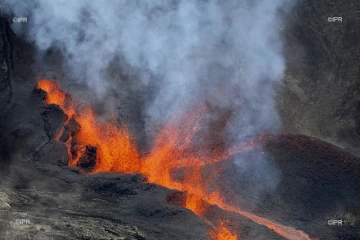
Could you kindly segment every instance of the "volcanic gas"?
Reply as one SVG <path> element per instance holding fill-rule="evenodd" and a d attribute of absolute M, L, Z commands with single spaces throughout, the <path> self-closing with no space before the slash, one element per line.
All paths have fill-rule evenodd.
<path fill-rule="evenodd" d="M 243 216 L 274 231 L 282 237 L 293 240 L 310 240 L 311 238 L 305 233 L 292 227 L 286 226 L 261 216 L 256 215 L 241 209 L 233 202 L 223 196 L 221 188 L 215 183 L 223 163 L 230 160 L 236 154 L 256 147 L 267 136 L 261 136 L 252 141 L 244 142 L 228 149 L 222 145 L 211 140 L 211 133 L 202 127 L 204 122 L 208 121 L 207 112 L 210 106 L 206 103 L 200 104 L 184 115 L 176 116 L 162 127 L 154 141 L 151 151 L 145 154 L 138 153 L 136 142 L 131 135 L 126 125 L 117 123 L 116 119 L 106 122 L 98 119 L 91 106 L 74 102 L 66 92 L 62 90 L 58 84 L 50 80 L 42 80 L 37 83 L 37 88 L 44 90 L 46 94 L 46 103 L 58 105 L 68 117 L 64 127 L 56 139 L 63 142 L 67 145 L 71 160 L 68 165 L 80 167 L 89 166 L 92 173 L 105 172 L 137 173 L 145 175 L 148 182 L 186 193 L 183 207 L 191 210 L 202 219 L 208 210 L 207 205 L 215 205 L 224 211 Z M 210 231 L 209 236 L 214 239 L 223 240 L 239 239 L 242 234 L 232 229 L 229 221 L 221 220 L 214 225 Z M 221 125 L 226 125 L 228 114 L 220 119 Z"/>

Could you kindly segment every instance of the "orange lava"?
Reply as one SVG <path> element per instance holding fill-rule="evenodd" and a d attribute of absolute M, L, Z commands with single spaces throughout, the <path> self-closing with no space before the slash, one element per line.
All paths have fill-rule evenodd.
<path fill-rule="evenodd" d="M 82 153 L 83 153 L 86 145 L 96 146 L 97 152 L 96 164 L 94 172 L 107 171 L 130 173 L 140 173 L 146 176 L 148 181 L 168 188 L 186 192 L 184 207 L 193 211 L 196 215 L 201 216 L 207 211 L 206 204 L 216 205 L 220 208 L 243 216 L 274 231 L 278 234 L 290 240 L 311 240 L 306 233 L 259 216 L 243 211 L 222 199 L 221 190 L 216 182 L 216 178 L 219 172 L 216 168 L 221 166 L 221 162 L 239 152 L 253 148 L 264 139 L 259 138 L 254 142 L 243 143 L 230 149 L 223 149 L 211 141 L 210 133 L 203 127 L 202 121 L 207 121 L 206 112 L 207 108 L 205 104 L 197 107 L 195 111 L 181 116 L 176 116 L 173 121 L 168 122 L 161 130 L 155 140 L 151 152 L 145 156 L 141 156 L 137 151 L 136 145 L 126 126 L 120 126 L 114 122 L 103 122 L 97 119 L 95 114 L 89 106 L 76 106 L 60 88 L 57 84 L 49 80 L 41 80 L 37 86 L 47 92 L 46 103 L 59 105 L 69 117 L 73 116 L 81 127 L 76 136 L 77 140 L 80 144 L 79 154 L 71 159 L 69 165 L 76 166 Z M 213 239 L 222 240 L 228 240 L 239 239 L 239 235 L 232 233 L 223 221 L 209 234 Z M 222 125 L 226 124 L 224 119 L 220 119 Z"/>
<path fill-rule="evenodd" d="M 134 173 L 139 172 L 140 164 L 140 158 L 135 143 L 131 137 L 126 126 L 118 126 L 114 123 L 111 124 L 103 122 L 97 120 L 95 114 L 89 106 L 78 106 L 78 108 L 73 104 L 65 92 L 55 83 L 49 80 L 42 80 L 36 86 L 47 92 L 46 101 L 49 104 L 55 104 L 60 106 L 69 117 L 74 116 L 77 122 L 80 124 L 81 128 L 77 136 L 77 140 L 80 144 L 80 148 L 77 157 L 71 159 L 69 165 L 76 166 L 79 158 L 85 150 L 85 146 L 88 145 L 96 146 L 97 148 L 98 161 L 96 163 L 96 167 L 95 172 L 102 171 L 115 171 L 127 173 Z"/>
<path fill-rule="evenodd" d="M 45 79 L 38 82 L 37 87 L 38 88 L 43 90 L 47 93 L 46 96 L 46 103 L 51 104 L 55 104 L 61 107 L 64 112 L 70 117 L 75 113 L 75 111 L 69 100 L 69 97 L 57 84 L 50 80 Z"/>
<path fill-rule="evenodd" d="M 218 228 L 213 230 L 210 234 L 210 237 L 214 239 L 221 240 L 236 240 L 240 239 L 238 235 L 231 232 L 230 231 L 226 225 L 227 224 L 223 221 L 220 221 L 218 225 Z"/>
<path fill-rule="evenodd" d="M 81 128 L 77 136 L 77 139 L 81 144 L 86 145 L 90 144 L 97 147 L 98 151 L 98 160 L 96 163 L 96 167 L 95 172 L 104 171 L 115 171 L 127 173 L 134 173 L 139 171 L 140 163 L 140 159 L 134 142 L 125 126 L 116 126 L 116 124 L 108 124 L 100 121 L 96 121 L 96 117 L 91 109 L 86 109 L 76 116 L 76 120 L 80 124 Z M 76 165 L 76 159 L 72 164 L 72 165 Z"/>

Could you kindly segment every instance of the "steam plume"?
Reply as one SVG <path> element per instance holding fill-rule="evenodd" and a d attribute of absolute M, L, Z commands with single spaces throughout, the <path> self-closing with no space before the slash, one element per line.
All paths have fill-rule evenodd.
<path fill-rule="evenodd" d="M 273 85 L 281 80 L 285 68 L 280 31 L 282 24 L 282 14 L 290 9 L 292 1 L 282 0 L 258 0 L 254 1 L 238 0 L 217 1 L 169 0 L 144 1 L 136 0 L 110 0 L 106 1 L 90 0 L 67 1 L 63 0 L 37 0 L 27 2 L 10 0 L 5 0 L 4 11 L 11 11 L 17 16 L 28 16 L 28 25 L 13 24 L 14 31 L 24 33 L 29 40 L 33 41 L 41 51 L 53 47 L 61 49 L 65 57 L 69 73 L 73 78 L 86 83 L 100 100 L 114 87 L 114 80 L 107 73 L 108 66 L 117 57 L 123 59 L 131 69 L 135 69 L 140 77 L 133 84 L 142 88 L 156 88 L 155 97 L 148 103 L 144 113 L 152 122 L 160 122 L 167 119 L 194 104 L 206 99 L 214 102 L 221 107 L 236 109 L 230 129 L 238 139 L 266 131 L 273 131 L 279 128 L 280 122 L 276 112 Z"/>

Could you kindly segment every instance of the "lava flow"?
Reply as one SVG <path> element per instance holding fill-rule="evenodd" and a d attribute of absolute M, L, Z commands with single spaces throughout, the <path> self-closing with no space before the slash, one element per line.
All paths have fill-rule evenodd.
<path fill-rule="evenodd" d="M 221 240 L 235 240 L 239 239 L 238 235 L 231 233 L 227 227 L 227 225 L 228 223 L 223 222 L 225 221 L 220 221 L 216 230 L 215 230 L 210 233 L 210 237 L 214 239 Z"/>
<path fill-rule="evenodd" d="M 218 169 L 224 161 L 239 152 L 255 147 L 256 142 L 244 143 L 227 150 L 211 141 L 207 131 L 202 128 L 202 121 L 206 120 L 206 112 L 207 108 L 205 104 L 200 106 L 194 111 L 182 116 L 178 116 L 164 126 L 160 131 L 149 154 L 142 156 L 138 153 L 134 139 L 130 135 L 126 126 L 116 124 L 115 122 L 105 123 L 97 119 L 93 110 L 88 106 L 79 106 L 72 102 L 68 95 L 55 83 L 49 80 L 43 80 L 38 83 L 37 87 L 47 92 L 46 99 L 47 104 L 56 104 L 68 115 L 67 126 L 72 118 L 79 126 L 72 132 L 70 137 L 65 141 L 68 147 L 71 158 L 69 165 L 74 166 L 79 166 L 82 157 L 87 150 L 92 149 L 96 152 L 95 163 L 92 172 L 98 172 L 105 171 L 144 174 L 147 178 L 148 182 L 185 192 L 185 202 L 183 207 L 190 209 L 197 215 L 202 217 L 206 211 L 205 203 L 215 205 L 224 210 L 244 216 L 249 219 L 272 230 L 283 237 L 293 240 L 307 240 L 311 239 L 306 233 L 259 216 L 241 210 L 224 199 L 219 188 L 216 183 L 216 179 L 220 173 Z M 239 235 L 230 230 L 225 221 L 220 221 L 210 234 L 211 238 L 219 240 L 228 240 L 239 239 Z"/>
<path fill-rule="evenodd" d="M 37 85 L 37 87 L 47 92 L 46 101 L 49 104 L 55 104 L 61 107 L 64 112 L 68 115 L 69 121 L 70 117 L 74 117 L 81 128 L 77 131 L 75 135 L 70 136 L 68 143 L 70 143 L 75 136 L 78 143 L 77 152 L 75 152 L 70 150 L 71 144 L 68 144 L 71 160 L 69 165 L 76 166 L 80 158 L 86 149 L 86 145 L 96 146 L 97 150 L 97 155 L 96 169 L 93 171 L 117 171 L 127 173 L 132 173 L 139 172 L 140 160 L 134 141 L 132 140 L 126 127 L 124 126 L 117 127 L 115 123 L 110 124 L 104 123 L 100 121 L 96 121 L 96 117 L 90 106 L 79 106 L 76 108 L 66 93 L 56 84 L 49 80 L 42 80 Z"/>

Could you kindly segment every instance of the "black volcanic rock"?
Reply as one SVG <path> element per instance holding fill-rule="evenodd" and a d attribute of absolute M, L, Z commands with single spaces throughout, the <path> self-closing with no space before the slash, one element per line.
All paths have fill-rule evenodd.
<path fill-rule="evenodd" d="M 34 155 L 33 159 L 41 164 L 55 164 L 65 166 L 67 166 L 68 163 L 70 158 L 67 152 L 67 147 L 63 144 L 55 140 L 52 140 L 40 148 Z"/>
<path fill-rule="evenodd" d="M 42 101 L 45 102 L 46 98 L 46 92 L 43 90 L 39 88 L 38 88 L 35 86 L 33 90 L 33 94 L 37 97 Z"/>
<path fill-rule="evenodd" d="M 169 204 L 165 201 L 168 190 L 156 186 L 144 187 L 149 184 L 137 180 L 132 176 L 119 174 L 86 176 L 66 170 L 61 171 L 62 177 L 54 178 L 54 171 L 27 169 L 27 177 L 31 172 L 35 177 L 28 181 L 29 185 L 15 190 L 8 187 L 12 181 L 16 181 L 15 176 L 11 176 L 11 180 L 3 181 L 0 187 L 0 229 L 1 237 L 5 236 L 9 239 L 128 239 L 136 240 L 141 239 L 153 240 L 164 239 L 206 239 L 206 226 L 190 212 L 176 206 Z M 164 209 L 161 217 L 151 219 L 143 214 L 148 211 L 154 211 L 154 206 Z M 30 219 L 30 224 L 26 225 L 17 224 L 15 219 Z M 173 221 L 178 221 L 182 227 L 177 226 Z"/>
<path fill-rule="evenodd" d="M 59 139 L 59 141 L 63 142 L 67 142 L 70 137 L 70 136 L 75 137 L 78 132 L 79 131 L 81 127 L 78 122 L 77 122 L 73 116 L 72 116 L 66 124 L 65 124 L 63 132 Z"/>
<path fill-rule="evenodd" d="M 50 104 L 45 110 L 42 114 L 42 116 L 44 120 L 44 129 L 49 138 L 50 139 L 54 139 L 57 135 L 67 119 L 67 115 L 63 112 L 59 106 L 54 104 Z"/>
<path fill-rule="evenodd" d="M 81 157 L 80 156 L 79 161 L 76 165 L 87 172 L 91 172 L 95 166 L 96 165 L 97 153 L 97 148 L 89 145 L 86 145 L 85 150 Z"/>
<path fill-rule="evenodd" d="M 68 129 L 65 127 L 64 127 L 63 131 L 60 137 L 59 136 L 59 141 L 64 143 L 68 141 L 70 137 L 70 133 Z"/>
<path fill-rule="evenodd" d="M 69 121 L 66 125 L 65 128 L 69 131 L 71 136 L 75 136 L 77 134 L 81 127 L 78 122 L 77 122 L 73 116 L 72 116 Z"/>

